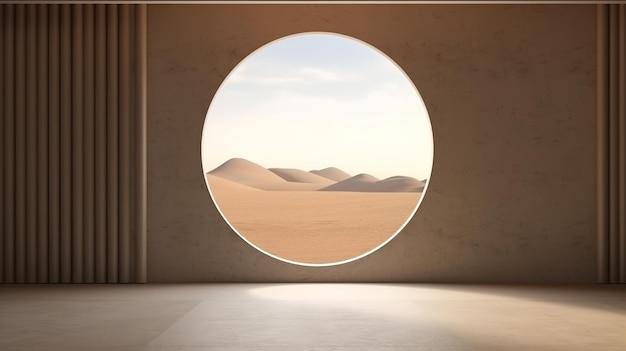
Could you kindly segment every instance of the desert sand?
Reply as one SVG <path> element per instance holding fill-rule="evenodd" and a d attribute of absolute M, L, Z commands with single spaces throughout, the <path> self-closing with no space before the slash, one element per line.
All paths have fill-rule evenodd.
<path fill-rule="evenodd" d="M 377 247 L 395 234 L 411 215 L 422 195 L 423 183 L 413 178 L 400 176 L 379 180 L 371 175 L 361 174 L 353 177 L 336 168 L 310 172 L 294 169 L 278 168 L 268 169 L 244 159 L 231 159 L 207 174 L 207 181 L 213 197 L 219 209 L 233 227 L 250 242 L 264 251 L 287 260 L 310 264 L 324 264 L 347 260 L 363 254 Z M 322 174 L 330 175 L 333 179 Z"/>

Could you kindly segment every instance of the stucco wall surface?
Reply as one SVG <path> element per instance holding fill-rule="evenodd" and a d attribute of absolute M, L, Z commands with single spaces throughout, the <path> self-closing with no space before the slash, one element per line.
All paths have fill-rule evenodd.
<path fill-rule="evenodd" d="M 595 282 L 595 7 L 583 5 L 150 5 L 148 9 L 148 115 L 149 277 L 150 282 L 301 281 L 460 282 Z M 415 217 L 395 239 L 374 254 L 346 265 L 322 268 L 300 267 L 275 260 L 251 248 L 229 228 L 212 203 L 203 178 L 200 154 L 201 133 L 208 106 L 219 85 L 237 63 L 260 46 L 283 36 L 305 31 L 326 31 L 349 35 L 377 47 L 400 65 L 418 88 L 430 114 L 435 142 L 434 166 L 429 188 Z"/>

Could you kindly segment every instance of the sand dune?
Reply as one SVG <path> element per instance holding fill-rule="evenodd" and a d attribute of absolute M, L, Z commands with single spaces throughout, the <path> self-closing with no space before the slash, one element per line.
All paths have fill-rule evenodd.
<path fill-rule="evenodd" d="M 273 182 L 284 180 L 268 170 L 257 164 L 247 160 L 239 158 L 232 158 L 208 173 L 213 175 L 243 184 L 246 184 L 250 182 Z"/>
<path fill-rule="evenodd" d="M 403 176 L 394 176 L 381 180 L 371 175 L 363 173 L 351 177 L 346 173 L 337 168 L 333 167 L 307 172 L 299 169 L 287 168 L 273 168 L 267 169 L 253 162 L 240 158 L 233 158 L 206 174 L 250 188 L 273 191 L 312 191 L 316 190 L 327 191 L 360 192 L 422 192 L 426 183 L 411 177 Z M 218 182 L 212 178 L 207 178 L 211 187 L 211 182 Z M 234 184 L 228 184 L 230 188 Z"/>
<path fill-rule="evenodd" d="M 258 191 L 260 190 L 246 185 L 223 178 L 207 173 L 206 178 L 212 192 L 219 191 Z"/>
<path fill-rule="evenodd" d="M 304 183 L 314 183 L 318 184 L 329 185 L 335 183 L 334 181 L 325 177 L 301 170 L 297 169 L 283 168 L 270 168 L 269 170 L 287 181 L 291 182 Z"/>
<path fill-rule="evenodd" d="M 283 191 L 310 190 L 317 190 L 327 185 L 323 183 L 305 183 L 289 182 L 267 169 L 257 164 L 247 160 L 239 158 L 233 158 L 208 173 L 215 176 L 250 187 L 263 190 Z"/>
<path fill-rule="evenodd" d="M 329 167 L 321 170 L 311 170 L 310 173 L 324 177 L 335 181 L 338 182 L 345 180 L 351 177 L 349 174 L 337 168 L 333 167 Z"/>
<path fill-rule="evenodd" d="M 380 181 L 373 185 L 374 191 L 387 192 L 419 192 L 424 191 L 425 183 L 421 181 L 411 177 L 401 176 L 394 176 Z"/>
<path fill-rule="evenodd" d="M 337 191 L 360 192 L 421 192 L 424 188 L 424 183 L 412 177 L 400 176 L 396 176 L 380 180 L 368 174 L 360 174 L 358 175 L 337 183 L 321 189 L 319 191 Z"/>
<path fill-rule="evenodd" d="M 372 188 L 376 183 L 380 181 L 379 179 L 371 175 L 362 173 L 324 188 L 320 189 L 322 191 L 340 191 L 363 192 L 370 192 Z"/>

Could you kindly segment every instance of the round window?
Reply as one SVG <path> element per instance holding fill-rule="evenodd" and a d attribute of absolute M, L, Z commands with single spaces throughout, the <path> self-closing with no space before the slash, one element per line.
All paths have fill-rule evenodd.
<path fill-rule="evenodd" d="M 265 254 L 290 263 L 315 266 L 341 264 L 360 258 L 380 248 L 400 232 L 417 210 L 430 177 L 433 160 L 433 141 L 431 125 L 424 103 L 410 79 L 390 58 L 366 43 L 343 35 L 316 32 L 293 35 L 276 40 L 258 49 L 237 65 L 220 86 L 208 109 L 202 135 L 202 163 L 208 188 L 218 210 L 235 232 L 248 243 Z"/>

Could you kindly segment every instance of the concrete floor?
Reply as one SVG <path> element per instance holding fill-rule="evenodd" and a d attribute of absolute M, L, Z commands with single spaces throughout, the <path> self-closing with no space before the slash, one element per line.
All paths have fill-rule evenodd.
<path fill-rule="evenodd" d="M 441 285 L 335 284 L 249 284 L 199 285 L 0 285 L 0 351 L 97 350 L 129 351 L 272 350 L 420 350 L 455 351 L 475 350 L 626 351 L 626 286 L 591 285 L 580 286 Z"/>

